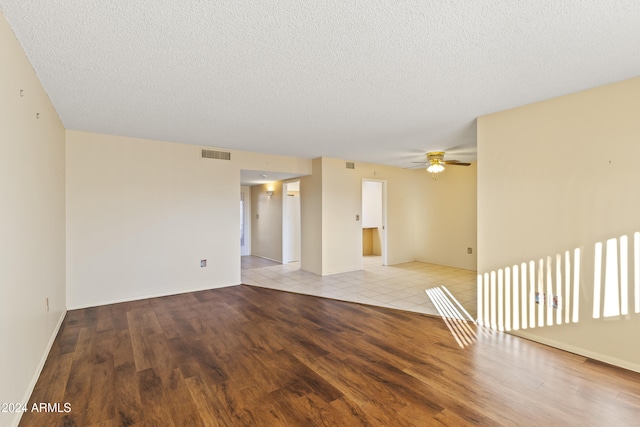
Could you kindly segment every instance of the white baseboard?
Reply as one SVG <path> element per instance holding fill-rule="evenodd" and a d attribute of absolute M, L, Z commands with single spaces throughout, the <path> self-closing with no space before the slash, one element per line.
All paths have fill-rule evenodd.
<path fill-rule="evenodd" d="M 511 331 L 511 334 L 552 347 L 596 360 L 632 371 L 640 373 L 640 365 L 631 362 L 595 352 L 587 350 L 586 349 L 570 345 L 557 341 L 540 337 L 536 335 L 532 335 L 520 330 L 516 332 Z"/>
<path fill-rule="evenodd" d="M 225 284 L 214 286 L 207 285 L 202 287 L 184 290 L 174 291 L 169 291 L 167 292 L 127 297 L 101 301 L 93 301 L 85 304 L 68 306 L 68 310 L 74 310 L 113 304 L 142 300 L 146 299 L 163 297 L 167 296 L 176 295 L 193 292 L 196 292 L 233 286 L 241 284 L 240 282 L 235 284 Z"/>
<path fill-rule="evenodd" d="M 27 405 L 32 394 L 36 384 L 41 374 L 49 354 L 57 336 L 66 314 L 68 310 L 64 309 L 50 338 L 46 348 L 42 356 L 38 366 L 22 400 L 20 401 Z M 18 411 L 15 416 L 11 425 L 17 427 L 24 412 Z"/>
<path fill-rule="evenodd" d="M 275 259 L 268 257 L 260 255 L 252 254 L 250 255 L 252 256 L 268 260 L 281 264 L 282 264 L 282 260 Z"/>

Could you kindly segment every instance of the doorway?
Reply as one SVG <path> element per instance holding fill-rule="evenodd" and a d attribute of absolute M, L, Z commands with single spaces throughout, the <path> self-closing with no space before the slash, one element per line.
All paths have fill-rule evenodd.
<path fill-rule="evenodd" d="M 241 186 L 240 199 L 240 248 L 241 256 L 246 256 L 251 255 L 251 226 L 250 222 L 251 214 L 251 195 L 249 186 Z"/>
<path fill-rule="evenodd" d="M 300 181 L 283 182 L 283 212 L 282 259 L 282 263 L 286 264 L 300 261 L 301 233 L 300 198 Z"/>
<path fill-rule="evenodd" d="M 386 206 L 386 181 L 376 180 L 362 180 L 362 246 L 363 266 L 370 263 L 364 263 L 364 257 L 370 257 L 369 260 L 376 260 L 377 265 L 387 265 Z"/>

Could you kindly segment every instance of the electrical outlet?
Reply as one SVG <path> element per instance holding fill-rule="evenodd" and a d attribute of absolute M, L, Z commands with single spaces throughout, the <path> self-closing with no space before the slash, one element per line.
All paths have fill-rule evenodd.
<path fill-rule="evenodd" d="M 470 254 L 472 254 L 472 248 L 470 247 L 467 248 L 467 253 Z"/>
<path fill-rule="evenodd" d="M 360 219 L 360 215 L 356 214 L 355 217 L 356 221 L 359 221 Z"/>
<path fill-rule="evenodd" d="M 45 298 L 45 311 L 48 312 L 49 312 L 49 298 L 47 298 L 49 297 Z"/>

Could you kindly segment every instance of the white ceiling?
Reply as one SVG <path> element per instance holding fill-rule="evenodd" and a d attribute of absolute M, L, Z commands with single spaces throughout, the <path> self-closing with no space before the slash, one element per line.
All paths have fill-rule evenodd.
<path fill-rule="evenodd" d="M 450 150 L 449 159 L 470 160 L 475 157 L 475 118 L 493 112 L 640 75 L 640 0 L 482 0 L 417 0 L 327 0 L 323 1 L 265 0 L 259 2 L 188 0 L 0 0 L 0 6 L 27 54 L 67 129 L 122 135 L 308 158 L 323 156 L 406 167 L 430 150 Z"/>

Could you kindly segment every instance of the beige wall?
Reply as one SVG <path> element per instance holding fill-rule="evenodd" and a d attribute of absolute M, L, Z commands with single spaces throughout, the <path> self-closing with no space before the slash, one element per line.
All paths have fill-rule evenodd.
<path fill-rule="evenodd" d="M 252 255 L 270 259 L 278 262 L 282 262 L 282 236 L 283 214 L 283 198 L 282 191 L 283 185 L 281 181 L 270 183 L 251 187 L 251 202 L 252 210 L 251 217 L 252 239 Z M 274 192 L 273 196 L 269 196 L 265 193 L 272 188 Z"/>
<path fill-rule="evenodd" d="M 301 178 L 300 183 L 301 241 L 301 253 L 300 268 L 318 275 L 322 275 L 322 265 L 323 261 L 322 250 L 323 243 L 322 224 L 323 201 L 322 194 L 322 158 L 317 158 L 312 160 L 312 174 Z"/>
<path fill-rule="evenodd" d="M 4 17 L 0 14 L 0 111 L 0 249 L 0 367 L 2 371 L 0 383 L 0 402 L 27 402 L 65 312 L 65 164 L 64 129 L 53 107 Z M 0 425 L 17 425 L 20 414 L 0 413 Z M 45 298 L 49 298 L 49 312 L 46 311 Z"/>
<path fill-rule="evenodd" d="M 640 177 L 640 169 L 637 164 L 640 157 L 640 77 L 479 118 L 478 123 L 478 272 L 487 272 L 578 248 L 582 250 L 579 323 L 519 331 L 520 335 L 611 363 L 640 371 L 640 342 L 635 338 L 640 327 L 640 315 L 632 312 L 629 316 L 605 320 L 593 318 L 594 290 L 594 244 L 626 234 L 632 239 L 633 232 L 640 231 L 640 193 L 637 188 Z"/>
<path fill-rule="evenodd" d="M 69 307 L 83 307 L 236 284 L 240 283 L 239 210 L 240 177 L 238 169 L 229 161 L 200 158 L 200 147 L 177 144 L 68 131 L 67 136 L 67 290 Z M 200 268 L 200 259 L 207 259 L 208 267 Z"/>
<path fill-rule="evenodd" d="M 303 174 L 310 173 L 311 161 L 281 156 L 262 156 L 257 154 L 231 151 L 231 161 L 201 158 L 201 148 L 196 146 L 72 131 L 67 131 L 67 305 L 74 308 L 231 285 L 240 283 L 239 209 L 240 169 L 278 170 Z M 207 268 L 200 268 L 200 259 L 208 260 Z"/>
<path fill-rule="evenodd" d="M 476 270 L 477 258 L 477 171 L 476 162 L 467 167 L 459 166 L 449 166 L 438 176 L 437 180 L 432 179 L 430 174 L 419 170 L 418 192 L 421 196 L 418 202 L 419 217 L 416 226 L 416 235 L 421 236 L 417 246 L 416 260 L 437 264 L 472 270 Z M 468 247 L 472 248 L 472 254 L 467 253 Z"/>
<path fill-rule="evenodd" d="M 323 275 L 326 275 L 362 269 L 362 230 L 360 221 L 356 221 L 356 215 L 361 215 L 361 172 L 359 168 L 354 170 L 346 168 L 344 160 L 328 158 L 322 158 L 322 243 Z"/>
<path fill-rule="evenodd" d="M 362 243 L 362 224 L 354 218 L 362 212 L 362 179 L 387 181 L 387 256 L 389 265 L 418 260 L 426 262 L 438 263 L 475 270 L 475 254 L 467 255 L 466 248 L 473 245 L 475 253 L 476 231 L 475 225 L 476 181 L 475 166 L 446 170 L 447 176 L 435 182 L 421 170 L 411 170 L 372 164 L 356 163 L 356 169 L 347 169 L 344 160 L 327 158 L 316 160 L 322 170 L 322 227 L 322 273 L 328 274 L 361 269 Z M 430 202 L 440 199 L 447 202 L 435 205 Z M 434 246 L 429 242 L 437 240 L 439 246 Z"/>

